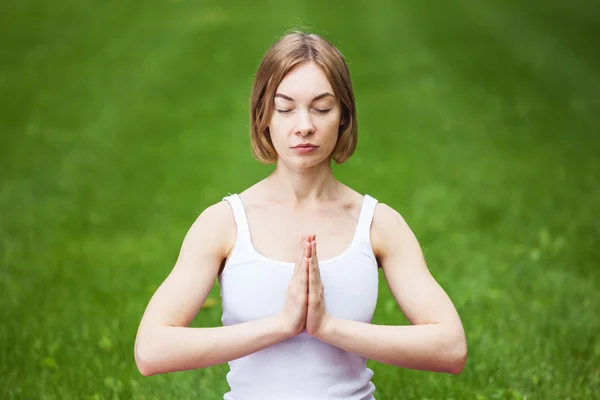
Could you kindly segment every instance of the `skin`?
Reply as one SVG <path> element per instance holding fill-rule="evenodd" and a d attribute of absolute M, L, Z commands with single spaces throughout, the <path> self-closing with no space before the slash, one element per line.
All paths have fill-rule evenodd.
<path fill-rule="evenodd" d="M 136 362 L 141 374 L 148 375 L 200 368 L 231 361 L 292 337 L 305 330 L 312 336 L 345 350 L 384 363 L 400 367 L 457 374 L 463 370 L 467 355 L 467 346 L 461 321 L 450 299 L 430 273 L 417 240 L 402 216 L 386 204 L 377 203 L 370 234 L 373 251 L 384 273 L 391 292 L 411 324 L 407 326 L 384 326 L 334 318 L 327 312 L 318 258 L 327 259 L 340 253 L 349 245 L 362 200 L 361 195 L 335 179 L 331 169 L 331 153 L 334 149 L 340 124 L 341 107 L 323 71 L 315 64 L 307 63 L 296 67 L 285 76 L 278 88 L 269 128 L 278 157 L 275 169 L 269 176 L 240 194 L 247 215 L 254 249 L 277 262 L 287 262 L 295 270 L 280 314 L 267 318 L 229 326 L 190 329 L 189 325 L 200 309 L 236 242 L 236 225 L 229 203 L 220 202 L 205 209 L 186 233 L 175 267 L 150 300 L 139 327 L 135 347 Z M 291 147 L 309 142 L 319 147 L 314 152 L 300 155 Z"/>

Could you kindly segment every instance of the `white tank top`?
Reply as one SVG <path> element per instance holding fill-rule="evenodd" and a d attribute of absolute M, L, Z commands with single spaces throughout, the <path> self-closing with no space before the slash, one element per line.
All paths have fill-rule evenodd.
<path fill-rule="evenodd" d="M 304 331 L 298 335 L 241 358 L 229 362 L 230 370 L 226 377 L 231 390 L 224 395 L 224 400 L 281 400 L 285 399 L 308 400 L 372 400 L 375 387 L 371 380 L 374 372 L 366 367 L 366 358 L 343 350 L 315 338 Z M 225 326 L 273 316 L 279 313 L 283 305 L 295 264 L 270 259 L 259 253 L 252 245 L 249 228 L 243 204 L 237 193 L 224 198 L 232 208 L 237 226 L 237 241 L 219 278 L 223 314 L 221 323 Z M 332 258 L 319 261 L 324 289 L 324 298 L 327 310 L 333 317 L 370 323 L 375 310 L 378 294 L 378 267 L 370 242 L 370 228 L 377 200 L 365 194 L 353 239 L 350 246 L 342 253 Z"/>

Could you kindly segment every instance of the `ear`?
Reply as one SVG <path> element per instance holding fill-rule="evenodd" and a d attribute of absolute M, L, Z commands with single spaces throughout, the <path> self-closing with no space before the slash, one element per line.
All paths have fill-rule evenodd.
<path fill-rule="evenodd" d="M 342 112 L 341 115 L 339 125 L 340 126 L 346 125 L 348 117 L 346 112 Z"/>

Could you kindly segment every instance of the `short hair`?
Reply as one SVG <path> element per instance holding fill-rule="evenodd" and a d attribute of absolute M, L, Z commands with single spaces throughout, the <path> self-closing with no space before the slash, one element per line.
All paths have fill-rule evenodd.
<path fill-rule="evenodd" d="M 271 164 L 276 162 L 277 154 L 272 142 L 268 126 L 274 109 L 274 97 L 278 86 L 289 71 L 296 66 L 308 62 L 313 62 L 323 70 L 331 85 L 335 96 L 339 99 L 341 107 L 341 124 L 339 128 L 337 143 L 332 153 L 332 158 L 339 164 L 345 162 L 353 153 L 357 145 L 358 135 L 355 100 L 349 70 L 342 54 L 332 43 L 317 34 L 294 31 L 283 36 L 269 48 L 262 60 L 255 76 L 250 99 L 250 124 L 251 146 L 254 157 L 263 164 Z"/>

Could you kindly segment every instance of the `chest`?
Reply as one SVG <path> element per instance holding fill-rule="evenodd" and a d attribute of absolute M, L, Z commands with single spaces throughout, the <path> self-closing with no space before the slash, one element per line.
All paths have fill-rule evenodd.
<path fill-rule="evenodd" d="M 282 265 L 263 260 L 254 260 L 225 272 L 219 279 L 223 313 L 222 323 L 228 325 L 266 318 L 276 315 L 282 310 L 293 274 L 293 265 Z M 323 295 L 326 308 L 329 314 L 337 318 L 365 322 L 370 322 L 376 307 L 378 296 L 379 277 L 376 265 L 370 258 L 363 253 L 356 251 L 319 267 L 324 290 Z"/>
<path fill-rule="evenodd" d="M 289 209 L 273 207 L 267 208 L 262 207 L 248 209 L 247 218 L 253 247 L 265 257 L 275 260 L 287 262 L 296 262 L 302 237 L 311 234 L 316 234 L 317 251 L 319 260 L 326 260 L 334 257 L 345 251 L 351 244 L 356 233 L 360 210 L 355 208 L 326 207 L 304 212 L 295 212 Z"/>

